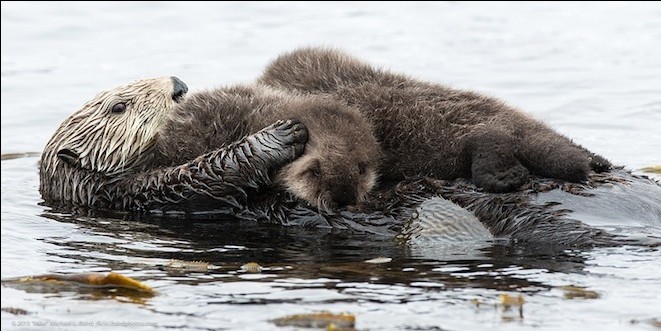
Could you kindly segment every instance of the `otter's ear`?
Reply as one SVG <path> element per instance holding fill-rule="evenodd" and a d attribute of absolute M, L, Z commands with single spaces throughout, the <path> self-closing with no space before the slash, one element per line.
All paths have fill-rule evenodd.
<path fill-rule="evenodd" d="M 71 149 L 67 148 L 61 148 L 57 153 L 57 157 L 59 158 L 70 165 L 73 166 L 77 164 L 79 159 L 79 153 Z"/>

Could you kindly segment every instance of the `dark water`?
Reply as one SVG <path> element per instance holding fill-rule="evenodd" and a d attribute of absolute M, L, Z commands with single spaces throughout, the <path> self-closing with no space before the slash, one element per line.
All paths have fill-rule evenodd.
<path fill-rule="evenodd" d="M 83 289 L 53 290 L 2 285 L 2 329 L 82 329 L 92 321 L 99 330 L 106 321 L 127 329 L 196 329 L 267 330 L 278 329 L 270 320 L 287 315 L 322 311 L 354 313 L 358 330 L 605 329 L 654 329 L 661 317 L 661 257 L 658 248 L 627 247 L 549 252 L 530 247 L 513 246 L 478 235 L 470 241 L 406 241 L 320 229 L 284 228 L 251 223 L 118 220 L 60 214 L 40 205 L 36 155 L 22 153 L 39 152 L 61 121 L 99 91 L 142 77 L 177 75 L 193 90 L 254 79 L 267 62 L 281 52 L 303 45 L 330 45 L 342 48 L 379 65 L 427 79 L 498 96 L 540 118 L 586 147 L 634 170 L 661 163 L 661 7 L 656 3 L 375 3 L 12 3 L 2 2 L 2 279 L 49 273 L 117 272 L 143 281 L 159 292 L 153 298 L 138 298 L 118 292 Z M 500 294 L 523 295 L 523 311 L 496 306 Z M 586 287 L 589 298 L 573 298 L 566 286 Z M 261 273 L 249 273 L 240 268 L 249 261 L 265 267 Z M 205 268 L 184 269 L 179 261 L 205 261 Z M 380 256 L 392 261 L 379 264 L 363 262 Z M 23 316 L 7 308 L 24 309 Z"/>

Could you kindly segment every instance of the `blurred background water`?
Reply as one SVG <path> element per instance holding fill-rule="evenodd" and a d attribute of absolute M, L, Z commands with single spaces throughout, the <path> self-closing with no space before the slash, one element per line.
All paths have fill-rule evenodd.
<path fill-rule="evenodd" d="M 661 163 L 661 7 L 660 3 L 604 2 L 600 3 L 326 2 L 150 2 L 94 3 L 2 2 L 1 21 L 2 279 L 43 273 L 116 271 L 143 280 L 160 292 L 155 298 L 129 303 L 120 296 L 70 292 L 44 293 L 2 286 L 2 327 L 18 328 L 19 322 L 78 321 L 144 321 L 156 323 L 156 328 L 269 330 L 277 328 L 268 320 L 290 314 L 324 311 L 355 313 L 359 330 L 481 330 L 486 328 L 553 329 L 599 328 L 604 330 L 649 329 L 661 322 L 661 257 L 658 248 L 627 247 L 553 253 L 489 242 L 467 245 L 409 244 L 319 230 L 283 228 L 241 223 L 143 223 L 59 214 L 39 205 L 37 155 L 9 159 L 8 154 L 39 152 L 63 119 L 100 91 L 140 78 L 177 75 L 193 90 L 253 80 L 274 56 L 299 46 L 319 45 L 338 47 L 380 66 L 424 79 L 494 95 L 534 115 L 591 150 L 633 170 Z M 523 317 L 493 306 L 500 293 L 523 294 L 526 301 Z M 168 268 L 170 259 L 206 261 L 219 267 L 201 272 Z M 564 285 L 585 287 L 599 294 L 597 299 L 568 299 Z M 268 268 L 260 274 L 242 273 L 240 266 L 253 260 Z M 391 263 L 372 265 L 362 261 L 380 256 L 391 257 Z M 15 315 L 4 308 L 23 308 L 28 315 Z"/>

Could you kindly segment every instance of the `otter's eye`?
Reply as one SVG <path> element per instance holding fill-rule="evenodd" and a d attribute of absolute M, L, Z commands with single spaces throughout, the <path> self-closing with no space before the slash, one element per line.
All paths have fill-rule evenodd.
<path fill-rule="evenodd" d="M 313 176 L 318 178 L 321 177 L 321 170 L 320 165 L 318 162 L 314 162 L 316 163 L 311 167 L 309 168 L 308 172 Z"/>
<path fill-rule="evenodd" d="M 118 102 L 120 103 L 116 103 L 111 109 L 111 112 L 114 113 L 123 113 L 126 109 L 126 104 L 123 102 Z"/>
<path fill-rule="evenodd" d="M 361 175 L 365 174 L 366 170 L 366 164 L 364 162 L 360 162 L 358 165 L 359 174 Z"/>

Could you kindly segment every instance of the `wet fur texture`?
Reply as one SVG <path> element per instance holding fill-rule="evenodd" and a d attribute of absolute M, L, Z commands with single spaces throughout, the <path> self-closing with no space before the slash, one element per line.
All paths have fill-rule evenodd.
<path fill-rule="evenodd" d="M 99 130 L 110 130 L 115 123 L 128 123 L 120 116 L 108 117 L 107 100 L 138 88 L 130 84 L 100 94 L 68 118 L 55 133 L 44 150 L 40 164 L 40 191 L 46 204 L 58 210 L 69 212 L 76 207 L 95 210 L 139 211 L 139 215 L 131 214 L 132 221 L 143 212 L 170 217 L 217 219 L 227 217 L 287 225 L 308 227 L 315 226 L 337 229 L 339 234 L 350 233 L 368 234 L 376 240 L 406 239 L 405 227 L 407 222 L 418 216 L 418 205 L 426 199 L 440 195 L 475 214 L 494 236 L 510 238 L 519 243 L 529 243 L 537 247 L 550 245 L 562 249 L 567 247 L 632 244 L 628 240 L 582 223 L 580 217 L 594 207 L 592 198 L 600 198 L 600 205 L 612 205 L 623 214 L 612 216 L 619 220 L 630 217 L 632 209 L 639 212 L 638 217 L 659 225 L 659 193 L 661 186 L 656 182 L 617 170 L 601 174 L 591 173 L 587 184 L 576 184 L 536 176 L 518 192 L 503 194 L 488 193 L 466 180 L 410 179 L 382 186 L 368 198 L 361 210 L 342 210 L 329 214 L 302 203 L 290 194 L 286 194 L 271 185 L 270 174 L 278 171 L 304 153 L 308 136 L 304 125 L 296 121 L 279 121 L 254 134 L 244 131 L 249 126 L 223 127 L 223 121 L 215 118 L 223 113 L 203 112 L 208 118 L 198 115 L 192 116 L 203 122 L 198 132 L 190 127 L 177 133 L 212 139 L 207 144 L 218 144 L 215 138 L 239 141 L 214 149 L 203 142 L 190 145 L 171 145 L 165 155 L 154 151 L 167 146 L 162 143 L 152 143 L 152 147 L 132 157 L 114 152 L 133 149 L 93 150 L 99 146 L 124 146 L 129 135 L 109 135 L 111 141 L 95 140 Z M 149 98 L 140 94 L 121 99 L 133 103 L 134 110 L 158 116 L 162 112 L 168 115 L 154 138 L 158 141 L 166 128 L 177 129 L 170 116 L 176 105 L 168 99 L 173 91 L 170 78 L 150 83 L 136 82 L 137 86 L 148 86 Z M 559 202 L 545 202 L 544 195 L 560 190 L 587 197 L 574 213 Z M 88 155 L 107 155 L 112 160 L 125 160 L 122 166 L 91 169 L 92 160 L 80 160 Z M 90 123 L 104 123 L 84 130 L 79 126 Z M 272 97 L 280 99 L 276 92 Z"/>
<path fill-rule="evenodd" d="M 170 113 L 187 89 L 176 92 L 174 78 L 164 78 L 141 80 L 100 93 L 64 121 L 47 144 L 42 155 L 39 167 L 41 196 L 48 204 L 55 207 L 70 207 L 97 210 L 130 211 L 221 209 L 237 212 L 247 206 L 248 190 L 256 190 L 271 183 L 269 174 L 302 154 L 308 138 L 305 126 L 294 120 L 276 122 L 253 134 L 238 138 L 231 143 L 167 165 L 154 148 Z"/>
<path fill-rule="evenodd" d="M 240 219 L 292 226 L 329 228 L 336 229 L 335 233 L 355 234 L 372 236 L 376 240 L 401 240 L 405 242 L 411 237 L 429 238 L 430 233 L 417 231 L 414 226 L 420 213 L 419 205 L 427 199 L 442 197 L 473 213 L 495 238 L 507 238 L 519 244 L 539 248 L 543 247 L 561 250 L 570 247 L 615 246 L 626 244 L 659 246 L 659 238 L 641 236 L 634 238 L 611 233 L 602 227 L 595 227 L 590 225 L 595 209 L 600 209 L 601 204 L 612 206 L 613 213 L 601 221 L 611 221 L 615 224 L 652 224 L 656 226 L 661 225 L 661 187 L 658 182 L 644 176 L 637 176 L 620 169 L 602 173 L 591 172 L 586 183 L 575 183 L 535 176 L 517 192 L 501 193 L 486 192 L 467 179 L 443 180 L 427 177 L 405 180 L 378 187 L 361 210 L 343 211 L 332 214 L 321 213 L 299 203 L 287 195 L 265 194 L 254 196 L 249 208 L 233 215 Z M 559 192 L 566 192 L 564 199 L 577 201 L 576 206 L 569 208 L 562 199 L 555 200 Z M 210 218 L 208 214 L 201 218 Z"/>
<path fill-rule="evenodd" d="M 276 175 L 276 181 L 292 193 L 315 207 L 330 211 L 340 206 L 355 205 L 363 202 L 376 183 L 381 153 L 370 124 L 359 111 L 331 98 L 281 91 L 255 84 L 230 86 L 198 92 L 190 96 L 173 111 L 167 124 L 161 132 L 158 149 L 165 159 L 175 164 L 179 163 L 235 141 L 279 119 L 298 119 L 308 128 L 309 137 L 305 153 L 299 158 L 283 167 Z"/>
<path fill-rule="evenodd" d="M 280 56 L 267 67 L 259 82 L 279 89 L 330 96 L 356 107 L 370 120 L 385 155 L 381 175 L 387 179 L 398 180 L 422 175 L 443 179 L 471 177 L 477 186 L 491 192 L 506 192 L 515 190 L 528 181 L 530 174 L 576 182 L 586 181 L 589 170 L 603 171 L 612 167 L 609 161 L 588 151 L 540 122 L 497 99 L 473 92 L 459 90 L 375 68 L 339 51 L 320 48 L 303 48 Z"/>

